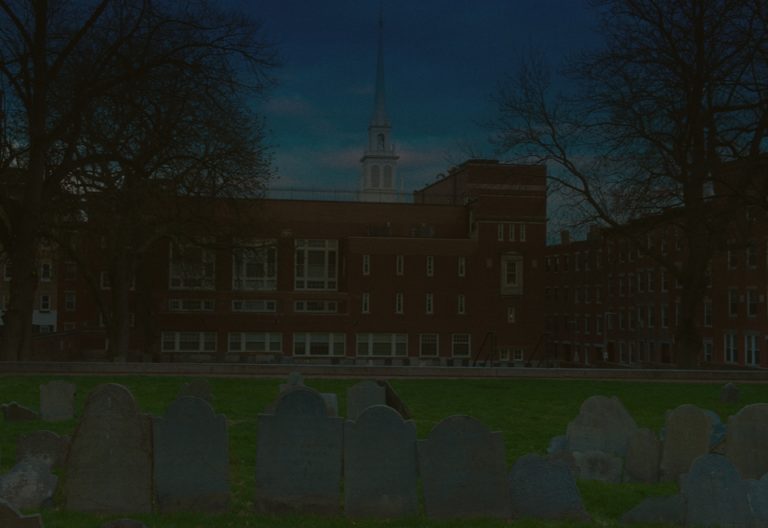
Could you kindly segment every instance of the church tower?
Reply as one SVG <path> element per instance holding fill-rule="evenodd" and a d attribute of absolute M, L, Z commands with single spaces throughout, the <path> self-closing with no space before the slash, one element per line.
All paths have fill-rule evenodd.
<path fill-rule="evenodd" d="M 379 14 L 378 33 L 378 50 L 374 106 L 373 114 L 368 129 L 368 145 L 361 159 L 362 169 L 360 192 L 360 201 L 366 201 L 393 202 L 398 200 L 398 181 L 396 169 L 399 156 L 396 155 L 394 146 L 391 141 L 391 126 L 386 111 L 383 53 L 383 7 Z"/>

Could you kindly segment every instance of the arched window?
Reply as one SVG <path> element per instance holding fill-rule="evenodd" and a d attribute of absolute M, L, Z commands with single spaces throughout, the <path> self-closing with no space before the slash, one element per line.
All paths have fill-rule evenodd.
<path fill-rule="evenodd" d="M 377 151 L 381 151 L 385 150 L 385 136 L 383 133 L 379 133 L 377 137 Z"/>
<path fill-rule="evenodd" d="M 393 184 L 392 179 L 392 167 L 389 165 L 385 165 L 383 173 L 383 188 L 392 188 Z"/>
<path fill-rule="evenodd" d="M 380 169 L 378 165 L 372 165 L 370 172 L 370 186 L 374 188 L 378 188 L 380 184 Z"/>

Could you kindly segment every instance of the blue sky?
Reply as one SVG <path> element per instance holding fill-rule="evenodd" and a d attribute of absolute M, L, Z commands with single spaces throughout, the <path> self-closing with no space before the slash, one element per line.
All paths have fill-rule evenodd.
<path fill-rule="evenodd" d="M 596 14 L 586 0 L 384 0 L 384 47 L 388 114 L 392 123 L 392 136 L 400 156 L 399 171 L 407 191 L 422 187 L 442 172 L 468 158 L 471 154 L 495 157 L 482 124 L 493 117 L 494 107 L 491 97 L 500 79 L 515 71 L 521 58 L 532 50 L 543 53 L 553 67 L 562 63 L 571 52 L 595 45 Z M 276 45 L 283 65 L 275 72 L 279 82 L 266 101 L 258 103 L 270 129 L 278 177 L 275 187 L 305 187 L 356 190 L 360 172 L 359 160 L 367 139 L 367 127 L 373 107 L 379 0 L 241 0 L 240 5 L 263 23 L 265 33 Z"/>

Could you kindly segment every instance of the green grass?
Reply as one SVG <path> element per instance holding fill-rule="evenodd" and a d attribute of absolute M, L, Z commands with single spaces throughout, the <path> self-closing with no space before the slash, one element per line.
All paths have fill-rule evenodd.
<path fill-rule="evenodd" d="M 741 403 L 737 405 L 722 404 L 719 400 L 720 384 L 700 383 L 663 383 L 530 380 L 395 380 L 390 383 L 413 412 L 419 438 L 424 438 L 439 421 L 451 415 L 468 414 L 503 433 L 510 465 L 521 455 L 531 452 L 544 453 L 551 437 L 564 434 L 567 424 L 575 417 L 582 402 L 591 395 L 618 396 L 640 426 L 657 430 L 663 425 L 665 412 L 683 403 L 690 403 L 717 412 L 724 421 L 746 404 L 768 401 L 768 385 L 741 384 Z M 257 416 L 277 395 L 280 380 L 210 378 L 215 408 L 229 419 L 230 459 L 233 496 L 231 514 L 206 517 L 196 514 L 133 516 L 153 528 L 195 528 L 292 527 L 296 526 L 381 528 L 438 527 L 501 527 L 510 524 L 502 521 L 443 522 L 431 521 L 423 517 L 394 521 L 356 521 L 337 519 L 256 516 L 252 512 L 252 494 L 255 472 Z M 131 376 L 118 378 L 76 377 L 68 379 L 77 385 L 76 414 L 80 414 L 87 394 L 97 385 L 107 382 L 120 382 L 132 391 L 142 411 L 160 416 L 188 378 Z M 675 493 L 672 485 L 612 485 L 594 482 L 581 482 L 580 487 L 586 506 L 598 525 L 613 526 L 620 515 L 648 495 Z M 18 434 L 43 428 L 70 435 L 77 424 L 73 421 L 55 424 L 35 422 L 2 423 L 0 431 L 0 472 L 8 471 L 15 459 L 15 444 Z M 39 385 L 58 377 L 42 376 L 0 376 L 0 402 L 16 401 L 36 409 L 39 405 Z M 53 509 L 42 512 L 46 528 L 91 528 L 116 516 L 102 517 Z M 358 380 L 309 380 L 305 382 L 317 390 L 337 393 L 341 414 L 346 409 L 346 390 Z M 517 521 L 514 526 L 579 526 L 575 523 L 552 523 Z"/>

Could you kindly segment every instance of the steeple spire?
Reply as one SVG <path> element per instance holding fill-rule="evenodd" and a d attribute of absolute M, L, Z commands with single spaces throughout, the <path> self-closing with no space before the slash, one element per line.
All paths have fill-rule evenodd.
<path fill-rule="evenodd" d="M 383 54 L 383 1 L 380 4 L 378 27 L 378 48 L 376 76 L 375 95 L 375 103 L 373 116 L 371 121 L 371 125 L 388 126 L 389 122 L 386 112 L 385 83 L 385 78 Z"/>

